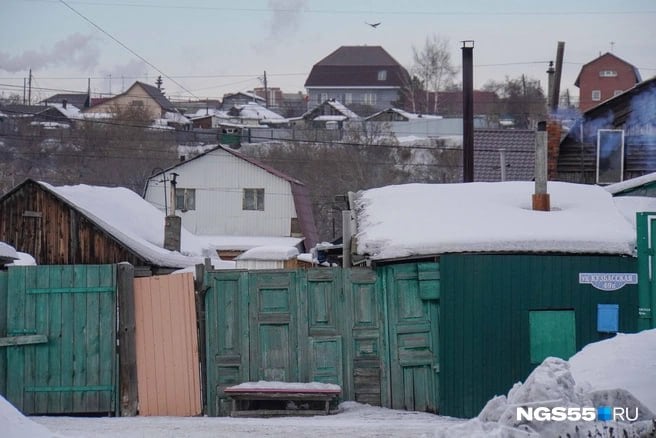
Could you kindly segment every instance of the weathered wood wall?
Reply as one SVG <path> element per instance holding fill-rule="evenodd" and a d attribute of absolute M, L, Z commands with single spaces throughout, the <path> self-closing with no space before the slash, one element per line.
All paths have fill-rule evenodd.
<path fill-rule="evenodd" d="M 143 265 L 147 263 L 75 209 L 48 191 L 37 182 L 28 180 L 0 200 L 0 240 L 12 245 L 18 250 L 32 255 L 39 265 L 64 264 L 110 264 L 122 262 L 128 262 L 134 265 Z"/>

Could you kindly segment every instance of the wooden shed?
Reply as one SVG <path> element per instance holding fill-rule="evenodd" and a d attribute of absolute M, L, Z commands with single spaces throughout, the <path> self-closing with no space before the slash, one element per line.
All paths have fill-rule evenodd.
<path fill-rule="evenodd" d="M 418 296 L 424 309 L 437 305 L 439 316 L 429 317 L 431 334 L 437 339 L 435 367 L 437 380 L 438 413 L 462 418 L 476 416 L 492 396 L 506 393 L 516 382 L 524 380 L 548 355 L 568 359 L 587 344 L 610 337 L 619 332 L 634 332 L 642 328 L 640 321 L 648 312 L 639 313 L 638 308 L 650 308 L 650 304 L 638 291 L 638 261 L 636 250 L 636 231 L 617 208 L 610 194 L 600 187 L 561 183 L 548 183 L 553 211 L 540 212 L 529 209 L 533 182 L 487 183 L 393 186 L 359 192 L 355 197 L 357 255 L 370 261 L 378 273 L 405 267 L 416 272 L 417 278 L 437 278 L 436 293 Z M 383 276 L 384 289 L 389 288 L 390 276 Z"/>
<path fill-rule="evenodd" d="M 153 246 L 142 245 L 135 239 L 83 208 L 48 184 L 28 179 L 0 198 L 0 240 L 12 245 L 18 251 L 31 254 L 39 265 L 108 264 L 126 262 L 154 273 L 169 273 L 171 269 L 189 266 L 202 261 L 169 252 Z M 127 205 L 122 214 L 130 215 L 131 211 Z M 151 207 L 146 201 L 141 200 L 146 206 Z"/>

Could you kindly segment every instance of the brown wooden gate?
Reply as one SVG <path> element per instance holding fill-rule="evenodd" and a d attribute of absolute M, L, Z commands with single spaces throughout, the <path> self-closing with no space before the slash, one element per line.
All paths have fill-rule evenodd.
<path fill-rule="evenodd" d="M 198 351 L 198 338 L 193 279 L 193 275 L 189 273 L 172 275 L 138 278 L 134 279 L 135 321 L 135 333 L 138 385 L 139 414 L 149 416 L 192 416 L 201 414 L 200 367 Z"/>

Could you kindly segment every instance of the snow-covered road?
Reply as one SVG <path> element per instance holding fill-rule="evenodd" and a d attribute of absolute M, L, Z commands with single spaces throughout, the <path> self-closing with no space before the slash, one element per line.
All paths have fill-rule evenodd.
<path fill-rule="evenodd" d="M 438 431 L 443 430 L 447 427 L 465 421 L 425 413 L 398 411 L 347 402 L 340 405 L 341 412 L 335 415 L 304 418 L 300 417 L 272 418 L 267 419 L 251 418 L 200 417 L 196 418 L 158 417 L 108 418 L 36 417 L 30 417 L 34 421 L 45 426 L 52 432 L 69 438 L 82 437 L 158 438 L 253 437 L 289 438 L 303 437 L 320 438 L 347 437 L 351 438 L 386 437 L 434 437 Z"/>

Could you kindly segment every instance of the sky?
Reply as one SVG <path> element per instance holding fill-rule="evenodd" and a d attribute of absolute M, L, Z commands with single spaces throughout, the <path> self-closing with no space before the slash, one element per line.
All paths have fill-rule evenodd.
<path fill-rule="evenodd" d="M 239 2 L 216 0 L 0 0 L 0 96 L 23 93 L 23 84 L 32 68 L 33 100 L 40 100 L 58 92 L 86 90 L 89 77 L 93 93 L 119 93 L 137 80 L 153 84 L 159 74 L 163 76 L 165 93 L 172 99 L 219 99 L 226 93 L 251 90 L 262 85 L 265 70 L 269 87 L 278 87 L 288 93 L 304 91 L 304 83 L 313 65 L 342 45 L 380 45 L 405 67 L 411 67 L 413 47 L 421 49 L 427 37 L 434 35 L 448 41 L 453 64 L 460 68 L 462 40 L 474 40 L 474 85 L 478 88 L 490 80 L 502 81 L 506 76 L 514 78 L 523 74 L 541 81 L 545 89 L 548 60 L 555 60 L 558 41 L 566 42 L 561 89 L 568 88 L 573 95 L 579 95 L 574 82 L 582 65 L 609 51 L 638 67 L 643 79 L 656 76 L 656 4 L 653 0 L 552 0 L 548 2 L 529 0 L 472 0 L 458 1 L 436 0 L 410 0 L 403 2 L 388 0 L 252 0 Z M 377 29 L 365 24 L 381 22 Z"/>

